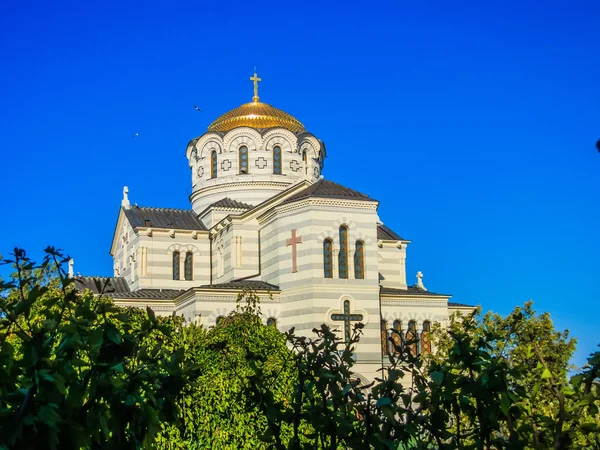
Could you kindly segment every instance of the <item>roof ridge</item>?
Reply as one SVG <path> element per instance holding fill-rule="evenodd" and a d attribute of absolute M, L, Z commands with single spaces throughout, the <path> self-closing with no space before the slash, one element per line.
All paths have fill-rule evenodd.
<path fill-rule="evenodd" d="M 196 212 L 192 209 L 175 208 L 165 207 L 142 206 L 137 206 L 135 205 L 130 208 L 133 209 L 133 208 L 140 209 L 146 209 L 163 210 L 180 211 L 187 212 L 191 212 L 195 213 Z"/>

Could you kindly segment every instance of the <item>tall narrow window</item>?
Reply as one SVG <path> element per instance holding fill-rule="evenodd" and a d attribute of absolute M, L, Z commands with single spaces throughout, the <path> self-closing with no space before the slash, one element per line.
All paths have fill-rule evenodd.
<path fill-rule="evenodd" d="M 354 259 L 355 279 L 364 279 L 364 264 L 363 247 L 364 245 L 362 241 L 356 241 Z"/>
<path fill-rule="evenodd" d="M 184 270 L 184 274 L 185 280 L 189 281 L 193 280 L 193 253 L 191 252 L 186 252 L 185 259 Z"/>
<path fill-rule="evenodd" d="M 178 251 L 174 251 L 172 256 L 173 274 L 173 280 L 179 280 L 180 278 L 180 252 Z"/>
<path fill-rule="evenodd" d="M 276 174 L 281 174 L 282 172 L 282 158 L 281 149 L 278 145 L 273 148 L 273 173 Z"/>
<path fill-rule="evenodd" d="M 211 154 L 211 178 L 213 178 L 217 177 L 217 163 L 218 165 L 217 157 L 217 153 L 216 151 L 212 151 Z"/>
<path fill-rule="evenodd" d="M 431 329 L 431 325 L 429 321 L 425 321 L 423 324 L 423 327 L 421 335 L 421 353 L 424 355 L 431 353 L 431 340 L 430 335 Z"/>
<path fill-rule="evenodd" d="M 415 357 L 418 353 L 418 338 L 416 328 L 416 322 L 411 320 L 408 324 L 408 329 L 406 335 L 406 341 L 409 348 L 411 354 Z"/>
<path fill-rule="evenodd" d="M 307 150 L 304 150 L 302 154 L 302 159 L 304 163 L 307 163 Z"/>
<path fill-rule="evenodd" d="M 246 174 L 249 172 L 248 167 L 249 167 L 248 160 L 248 149 L 246 146 L 242 146 L 239 150 L 239 173 L 242 174 Z"/>
<path fill-rule="evenodd" d="M 402 326 L 400 320 L 394 320 L 393 325 L 391 336 L 391 341 L 393 349 L 393 353 L 398 356 L 402 351 L 403 340 L 402 337 Z"/>
<path fill-rule="evenodd" d="M 339 261 L 338 263 L 339 269 L 339 278 L 348 278 L 348 244 L 347 239 L 348 229 L 346 225 L 342 225 L 339 230 L 340 249 L 338 257 Z"/>
<path fill-rule="evenodd" d="M 271 317 L 267 319 L 267 326 L 274 327 L 276 327 L 277 326 L 276 319 L 272 317 Z"/>
<path fill-rule="evenodd" d="M 387 332 L 387 321 L 383 319 L 382 318 L 380 324 L 381 330 L 380 328 L 381 334 L 381 346 L 382 356 L 385 356 L 389 354 L 389 346 Z"/>
<path fill-rule="evenodd" d="M 324 269 L 324 278 L 333 278 L 332 257 L 332 253 L 333 243 L 331 239 L 325 239 L 323 245 Z"/>

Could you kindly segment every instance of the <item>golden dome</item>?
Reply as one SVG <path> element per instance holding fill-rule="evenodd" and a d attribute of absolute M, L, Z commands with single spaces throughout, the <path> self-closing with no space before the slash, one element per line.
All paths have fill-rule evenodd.
<path fill-rule="evenodd" d="M 224 114 L 218 118 L 208 127 L 208 131 L 214 131 L 223 132 L 231 130 L 235 128 L 245 126 L 255 128 L 264 129 L 274 127 L 281 127 L 293 132 L 304 132 L 305 129 L 302 123 L 292 116 L 285 112 L 269 105 L 256 100 L 242 105 Z"/>

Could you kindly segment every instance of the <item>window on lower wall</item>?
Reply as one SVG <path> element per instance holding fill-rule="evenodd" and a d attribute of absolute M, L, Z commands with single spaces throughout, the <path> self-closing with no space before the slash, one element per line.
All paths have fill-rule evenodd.
<path fill-rule="evenodd" d="M 402 330 L 402 325 L 400 320 L 396 320 L 393 322 L 393 326 L 390 341 L 392 345 L 393 349 L 392 350 L 395 355 L 399 355 L 402 350 L 403 341 Z"/>
<path fill-rule="evenodd" d="M 340 250 L 338 256 L 339 278 L 348 279 L 348 230 L 347 226 L 343 225 L 339 229 Z"/>
<path fill-rule="evenodd" d="M 173 280 L 179 280 L 180 278 L 180 253 L 179 251 L 175 251 L 174 250 L 172 259 L 173 273 Z"/>
<path fill-rule="evenodd" d="M 416 322 L 412 320 L 408 322 L 408 329 L 406 333 L 406 342 L 412 355 L 415 356 L 418 354 L 418 339 L 416 327 Z"/>
<path fill-rule="evenodd" d="M 355 248 L 354 263 L 355 275 L 355 279 L 364 279 L 364 253 L 363 249 L 364 245 L 362 241 L 358 240 L 360 241 L 356 241 Z"/>
<path fill-rule="evenodd" d="M 184 274 L 185 280 L 190 281 L 194 280 L 193 279 L 193 253 L 191 252 L 186 252 L 184 267 Z"/>
<path fill-rule="evenodd" d="M 275 318 L 271 317 L 267 319 L 267 326 L 275 327 L 277 326 L 277 322 Z"/>
<path fill-rule="evenodd" d="M 387 356 L 389 353 L 389 342 L 387 334 L 387 329 L 388 325 L 386 320 L 382 319 L 380 323 L 381 331 L 381 346 L 382 356 Z"/>
<path fill-rule="evenodd" d="M 430 335 L 431 329 L 431 325 L 429 321 L 423 322 L 423 327 L 421 335 L 421 354 L 426 355 L 431 353 L 431 340 Z"/>
<path fill-rule="evenodd" d="M 332 259 L 332 255 L 333 243 L 331 239 L 325 239 L 323 245 L 324 269 L 324 278 L 332 278 L 333 276 Z"/>

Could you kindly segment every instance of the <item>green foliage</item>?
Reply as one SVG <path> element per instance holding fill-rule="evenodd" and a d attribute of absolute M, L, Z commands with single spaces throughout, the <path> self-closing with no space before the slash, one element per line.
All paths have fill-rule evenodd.
<path fill-rule="evenodd" d="M 117 308 L 108 300 L 76 292 L 61 266 L 69 260 L 52 248 L 48 248 L 43 262 L 38 266 L 28 259 L 24 251 L 15 248 L 14 260 L 5 260 L 4 264 L 12 264 L 16 271 L 12 280 L 0 283 L 0 312 L 0 447 L 25 449 L 44 448 L 78 449 L 82 448 L 123 449 L 150 448 L 162 421 L 174 421 L 177 409 L 174 403 L 189 374 L 182 369 L 183 349 L 174 347 L 173 337 L 179 326 L 178 320 L 156 318 L 150 310 L 126 309 Z"/>
<path fill-rule="evenodd" d="M 181 338 L 186 352 L 185 359 L 198 368 L 198 377 L 188 385 L 178 402 L 183 416 L 179 427 L 168 427 L 158 441 L 158 448 L 173 449 L 177 448 L 248 449 L 267 448 L 259 436 L 267 426 L 267 419 L 255 399 L 245 394 L 249 385 L 258 372 L 272 380 L 269 390 L 272 400 L 284 402 L 289 401 L 288 394 L 292 390 L 291 365 L 292 353 L 286 346 L 285 336 L 275 328 L 266 326 L 261 321 L 258 297 L 248 290 L 239 296 L 237 309 L 215 326 L 208 330 L 193 326 L 184 329 Z"/>
<path fill-rule="evenodd" d="M 10 281 L 0 283 L 0 448 L 131 449 L 146 448 L 169 449 L 345 449 L 600 449 L 600 352 L 593 353 L 582 371 L 569 379 L 569 364 L 576 342 L 565 333 L 556 332 L 548 314 L 537 315 L 529 303 L 505 317 L 494 314 L 454 317 L 447 328 L 434 327 L 435 353 L 424 359 L 411 353 L 412 341 L 397 345 L 378 378 L 367 386 L 353 374 L 354 352 L 362 334 L 363 324 L 356 324 L 348 342 L 324 325 L 314 330 L 314 338 L 296 336 L 293 329 L 284 334 L 262 324 L 258 297 L 252 291 L 240 294 L 237 309 L 212 329 L 184 325 L 178 318 L 158 318 L 149 310 L 118 308 L 105 298 L 75 291 L 60 266 L 68 260 L 52 248 L 38 267 L 19 249 L 10 262 L 17 271 Z"/>

